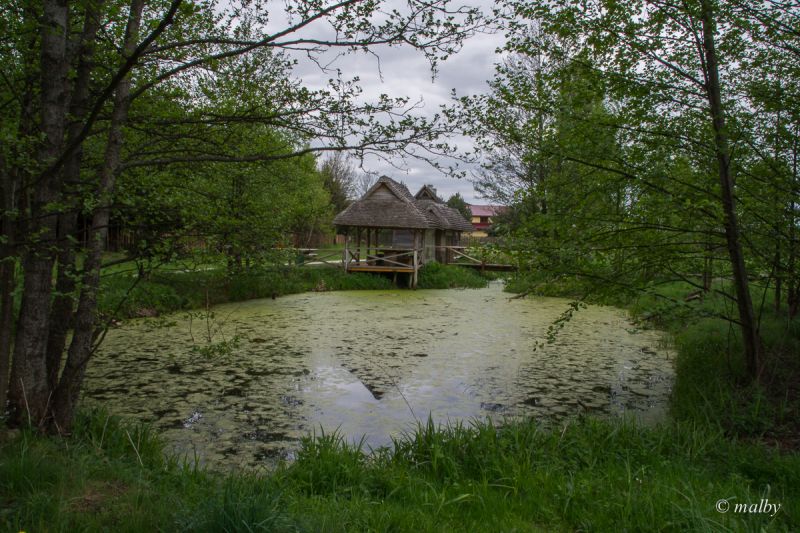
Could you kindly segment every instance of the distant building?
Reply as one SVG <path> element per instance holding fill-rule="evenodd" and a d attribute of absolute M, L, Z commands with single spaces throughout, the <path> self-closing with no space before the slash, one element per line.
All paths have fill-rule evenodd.
<path fill-rule="evenodd" d="M 495 205 L 469 205 L 472 214 L 471 221 L 473 229 L 469 236 L 477 238 L 487 237 L 489 231 L 493 224 L 493 218 L 501 214 L 507 210 L 507 207 Z"/>

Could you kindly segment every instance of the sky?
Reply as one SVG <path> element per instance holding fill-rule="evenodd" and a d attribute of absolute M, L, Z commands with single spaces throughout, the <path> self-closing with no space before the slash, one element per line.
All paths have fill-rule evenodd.
<path fill-rule="evenodd" d="M 498 60 L 495 50 L 503 44 L 504 36 L 500 33 L 490 34 L 479 34 L 467 40 L 459 52 L 438 65 L 437 75 L 433 80 L 430 67 L 423 54 L 409 47 L 381 47 L 375 50 L 380 59 L 370 54 L 358 53 L 338 57 L 331 67 L 340 69 L 345 77 L 359 76 L 365 101 L 384 93 L 392 97 L 406 96 L 414 100 L 420 99 L 425 103 L 419 113 L 433 115 L 442 104 L 451 103 L 451 93 L 454 88 L 459 96 L 488 92 L 487 80 L 492 78 L 495 64 Z M 446 176 L 423 161 L 407 158 L 388 162 L 376 157 L 367 157 L 362 168 L 378 175 L 385 175 L 405 183 L 414 194 L 423 184 L 432 184 L 442 198 L 446 199 L 458 192 L 469 203 L 484 204 L 489 202 L 477 197 L 469 177 L 458 179 Z M 298 61 L 293 74 L 303 80 L 304 84 L 311 89 L 324 88 L 332 74 L 323 71 L 302 53 L 293 54 Z M 450 141 L 463 150 L 471 150 L 471 139 L 457 135 Z M 325 26 L 312 27 L 304 36 L 324 36 Z M 465 0 L 466 5 L 471 2 L 490 7 L 492 3 L 473 0 Z M 445 166 L 454 162 L 442 159 L 441 163 Z"/>

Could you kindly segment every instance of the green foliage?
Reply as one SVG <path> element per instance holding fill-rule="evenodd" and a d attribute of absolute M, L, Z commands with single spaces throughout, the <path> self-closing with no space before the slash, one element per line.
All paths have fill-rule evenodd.
<path fill-rule="evenodd" d="M 767 316 L 761 319 L 761 333 L 770 364 L 765 370 L 759 382 L 748 383 L 745 363 L 741 355 L 741 338 L 735 325 L 716 319 L 706 319 L 687 324 L 674 334 L 677 353 L 675 389 L 671 408 L 675 417 L 722 429 L 727 434 L 737 438 L 752 438 L 792 446 L 800 432 L 800 400 L 794 392 L 797 378 L 800 374 L 800 364 L 796 356 L 800 349 L 800 321 L 795 320 L 787 324 L 786 320 L 775 316 Z"/>
<path fill-rule="evenodd" d="M 472 213 L 470 207 L 460 194 L 461 193 L 456 193 L 447 200 L 446 204 L 450 207 L 457 210 L 467 221 L 471 221 L 472 217 Z"/>
<path fill-rule="evenodd" d="M 488 280 L 482 276 L 475 270 L 468 268 L 442 264 L 435 262 L 431 262 L 424 265 L 419 271 L 418 288 L 423 289 L 473 288 L 482 288 L 487 285 Z"/>
<path fill-rule="evenodd" d="M 669 526 L 681 530 L 795 530 L 800 522 L 800 457 L 725 438 L 720 431 L 684 422 L 649 429 L 624 420 L 608 422 L 584 417 L 551 427 L 534 422 L 452 424 L 439 428 L 430 421 L 394 441 L 394 447 L 367 454 L 359 443 L 349 444 L 337 433 L 305 439 L 295 460 L 273 473 L 216 473 L 173 460 L 162 460 L 157 439 L 107 414 L 95 411 L 82 420 L 70 439 L 40 437 L 27 432 L 0 445 L 0 526 L 5 530 L 141 531 L 146 530 L 236 531 L 291 530 L 328 531 L 379 530 L 418 531 L 579 530 L 644 530 Z M 759 502 L 763 497 L 782 506 L 777 515 L 718 513 L 714 504 L 722 497 L 734 503 Z"/>
<path fill-rule="evenodd" d="M 188 304 L 188 300 L 169 285 L 155 281 L 147 280 L 138 281 L 127 276 L 117 276 L 104 277 L 101 284 L 98 306 L 101 313 L 118 318 L 144 316 L 160 314 L 183 308 Z"/>
<path fill-rule="evenodd" d="M 138 279 L 124 272 L 113 273 L 104 277 L 101 289 L 99 310 L 105 317 L 117 319 L 157 315 L 185 309 L 197 309 L 221 303 L 261 298 L 269 298 L 309 291 L 346 290 L 384 290 L 394 288 L 391 279 L 364 273 L 344 273 L 341 269 L 309 266 L 305 267 L 283 267 L 274 268 L 260 268 L 233 275 L 219 268 L 191 271 L 161 269 L 151 273 L 147 279 Z M 463 281 L 454 278 L 453 283 L 476 283 L 472 277 L 462 274 Z"/>
<path fill-rule="evenodd" d="M 0 441 L 0 527 L 5 531 L 118 531 L 128 532 L 173 530 L 188 531 L 263 531 L 286 528 L 291 523 L 284 512 L 280 493 L 262 476 L 246 474 L 227 477 L 214 474 L 173 458 L 165 458 L 163 443 L 149 427 L 120 420 L 101 409 L 78 413 L 73 434 L 68 438 L 40 436 L 26 431 L 9 441 Z"/>
<path fill-rule="evenodd" d="M 497 426 L 490 423 L 456 424 L 439 429 L 430 422 L 394 442 L 394 448 L 358 461 L 359 449 L 340 440 L 327 442 L 328 447 L 338 442 L 339 452 L 303 455 L 283 473 L 286 489 L 294 485 L 297 471 L 340 472 L 335 485 L 316 484 L 316 490 L 295 502 L 292 509 L 312 509 L 306 520 L 312 530 L 333 523 L 333 530 L 367 529 L 495 531 L 534 527 L 549 530 L 596 528 L 600 530 L 647 530 L 658 524 L 694 530 L 720 525 L 734 529 L 766 526 L 791 529 L 800 517 L 792 508 L 774 518 L 768 516 L 722 515 L 713 508 L 719 498 L 757 502 L 768 493 L 771 501 L 797 501 L 798 457 L 778 455 L 753 446 L 726 441 L 718 432 L 701 430 L 688 423 L 647 430 L 628 422 L 611 423 L 582 418 L 551 429 L 532 422 L 518 422 Z"/>
<path fill-rule="evenodd" d="M 511 283 L 515 290 L 552 294 L 571 293 L 604 301 L 628 302 L 638 291 L 651 292 L 652 284 L 661 280 L 680 281 L 708 290 L 720 280 L 737 279 L 728 289 L 740 305 L 701 309 L 666 300 L 650 311 L 660 316 L 675 315 L 685 319 L 693 312 L 720 314 L 738 322 L 747 333 L 740 348 L 749 353 L 749 379 L 756 379 L 760 363 L 754 309 L 746 291 L 751 278 L 774 287 L 773 307 L 792 318 L 800 308 L 800 273 L 797 260 L 798 144 L 795 139 L 800 128 L 796 91 L 785 82 L 787 74 L 800 72 L 796 54 L 786 51 L 795 47 L 798 36 L 782 25 L 792 10 L 777 3 L 758 13 L 733 2 L 708 2 L 661 5 L 601 0 L 510 1 L 505 4 L 515 14 L 505 49 L 509 56 L 498 68 L 488 96 L 461 99 L 466 115 L 477 118 L 473 130 L 487 159 L 476 186 L 483 195 L 511 206 L 510 214 L 498 225 L 505 246 L 520 264 L 521 272 Z M 719 63 L 720 86 L 711 83 L 711 49 Z"/>

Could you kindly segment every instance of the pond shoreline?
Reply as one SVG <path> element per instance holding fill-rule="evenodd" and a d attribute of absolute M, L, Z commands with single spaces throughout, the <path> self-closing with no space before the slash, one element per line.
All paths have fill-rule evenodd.
<path fill-rule="evenodd" d="M 8 530 L 220 530 L 224 529 L 329 530 L 533 530 L 619 529 L 650 530 L 654 524 L 670 524 L 681 530 L 713 529 L 793 531 L 800 526 L 800 454 L 780 451 L 750 439 L 731 438 L 729 431 L 704 413 L 716 404 L 702 404 L 689 386 L 727 377 L 707 369 L 725 356 L 726 344 L 717 346 L 707 325 L 693 324 L 680 333 L 675 326 L 679 385 L 673 393 L 673 415 L 656 427 L 641 427 L 619 419 L 600 421 L 586 415 L 549 429 L 524 421 L 498 431 L 490 426 L 430 430 L 424 426 L 409 434 L 397 449 L 369 457 L 332 434 L 304 441 L 295 461 L 270 472 L 241 469 L 219 472 L 185 463 L 185 458 L 170 458 L 157 436 L 138 425 L 100 412 L 82 412 L 70 438 L 45 437 L 25 431 L 0 444 L 0 524 Z M 720 513 L 715 506 L 722 498 L 737 502 L 756 502 L 765 494 L 783 507 L 775 515 Z M 734 405 L 729 403 L 715 411 L 722 422 Z"/>
<path fill-rule="evenodd" d="M 135 318 L 154 317 L 177 311 L 204 309 L 220 304 L 266 298 L 274 298 L 306 292 L 321 292 L 347 290 L 372 290 L 397 288 L 389 277 L 374 274 L 346 273 L 337 268 L 324 266 L 300 266 L 248 272 L 232 275 L 221 269 L 202 270 L 162 269 L 151 272 L 147 278 L 139 279 L 122 272 L 114 272 L 104 276 L 99 306 L 101 314 L 113 321 Z M 419 288 L 483 288 L 493 276 L 484 275 L 474 270 L 448 265 L 430 264 L 420 270 Z"/>
<path fill-rule="evenodd" d="M 299 440 L 313 431 L 339 431 L 349 442 L 364 439 L 364 444 L 374 448 L 392 443 L 391 439 L 431 416 L 438 422 L 492 418 L 496 420 L 534 417 L 558 420 L 581 413 L 626 414 L 654 422 L 664 418 L 673 374 L 670 354 L 659 351 L 660 333 L 632 328 L 625 313 L 615 308 L 593 306 L 578 312 L 549 343 L 547 330 L 570 308 L 567 300 L 554 298 L 512 299 L 498 285 L 477 290 L 394 290 L 305 293 L 275 300 L 263 299 L 214 306 L 208 310 L 129 322 L 111 331 L 87 372 L 84 398 L 123 415 L 151 422 L 183 453 L 195 453 L 202 462 L 257 465 L 293 454 Z"/>

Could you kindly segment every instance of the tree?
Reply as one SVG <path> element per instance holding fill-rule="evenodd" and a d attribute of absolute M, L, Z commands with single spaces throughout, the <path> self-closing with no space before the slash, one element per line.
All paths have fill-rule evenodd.
<path fill-rule="evenodd" d="M 446 204 L 450 207 L 457 210 L 465 219 L 469 221 L 472 217 L 472 213 L 470 207 L 459 193 L 456 193 L 447 200 Z"/>
<path fill-rule="evenodd" d="M 171 166 L 283 161 L 327 149 L 404 154 L 412 146 L 432 146 L 447 129 L 439 117 L 426 119 L 414 116 L 408 99 L 383 96 L 367 104 L 359 99 L 358 81 L 336 77 L 328 90 L 310 91 L 287 76 L 277 76 L 255 94 L 251 87 L 216 110 L 208 105 L 218 82 L 237 83 L 243 77 L 226 78 L 226 67 L 282 72 L 292 63 L 277 52 L 288 49 L 304 51 L 313 58 L 326 50 L 365 51 L 380 45 L 414 46 L 434 65 L 458 48 L 463 40 L 487 24 L 477 10 L 451 6 L 450 1 L 408 2 L 405 9 L 389 9 L 380 2 L 346 0 L 327 2 L 293 1 L 284 5 L 289 23 L 275 32 L 265 29 L 277 16 L 252 3 L 218 5 L 209 0 L 160 0 L 145 7 L 143 0 L 104 0 L 67 3 L 62 0 L 43 0 L 35 4 L 10 4 L 0 12 L 3 83 L 0 95 L 4 142 L 0 162 L 3 214 L 3 248 L 0 370 L 6 368 L 8 350 L 14 345 L 9 396 L 13 424 L 29 423 L 55 432 L 69 431 L 86 369 L 103 327 L 96 314 L 102 251 L 121 176 L 137 169 L 159 171 Z M 262 152 L 263 144 L 227 146 L 223 133 L 233 124 L 251 124 L 277 132 L 292 132 L 294 141 Z M 13 266 L 19 260 L 23 277 L 19 316 L 13 318 Z M 79 216 L 91 221 L 88 242 L 81 246 L 73 236 Z M 308 30 L 323 25 L 329 38 L 309 37 Z M 310 145 L 311 138 L 324 141 L 325 145 Z M 235 64 L 239 59 L 252 60 L 249 64 Z M 69 339 L 66 325 L 74 325 Z"/>
<path fill-rule="evenodd" d="M 339 212 L 345 209 L 355 197 L 358 177 L 357 171 L 353 164 L 347 160 L 342 153 L 336 153 L 323 160 L 320 168 L 320 172 L 323 176 L 325 189 L 329 192 L 331 199 L 331 203 L 335 212 Z"/>
<path fill-rule="evenodd" d="M 365 195 L 372 187 L 376 183 L 378 179 L 376 175 L 372 173 L 362 172 L 357 177 L 355 183 L 355 197 L 359 198 Z"/>
<path fill-rule="evenodd" d="M 780 250 L 793 250 L 794 223 L 776 214 L 795 212 L 797 193 L 785 169 L 780 183 L 769 179 L 756 168 L 790 169 L 791 165 L 775 164 L 775 158 L 790 161 L 790 150 L 775 150 L 753 126 L 764 120 L 750 111 L 760 106 L 748 92 L 747 79 L 775 79 L 770 56 L 778 56 L 787 72 L 797 68 L 796 15 L 781 3 L 718 2 L 705 0 L 696 3 L 583 1 L 506 3 L 516 13 L 507 50 L 521 59 L 500 69 L 489 98 L 467 102 L 481 118 L 487 146 L 498 139 L 510 139 L 489 161 L 481 185 L 494 193 L 512 196 L 517 205 L 530 205 L 528 220 L 516 234 L 523 249 L 537 251 L 545 269 L 557 264 L 577 275 L 592 276 L 617 284 L 624 280 L 648 281 L 657 272 L 695 283 L 694 275 L 702 269 L 704 279 L 699 288 L 709 288 L 711 262 L 720 266 L 715 275 L 730 275 L 734 293 L 717 288 L 736 304 L 737 314 L 729 318 L 739 325 L 750 379 L 757 379 L 763 365 L 758 323 L 749 289 L 751 272 L 781 272 L 782 278 L 795 279 L 794 268 L 779 262 Z M 787 117 L 795 102 L 771 99 Z M 791 194 L 776 207 L 776 190 Z M 787 231 L 776 230 L 785 221 L 790 222 Z"/>

